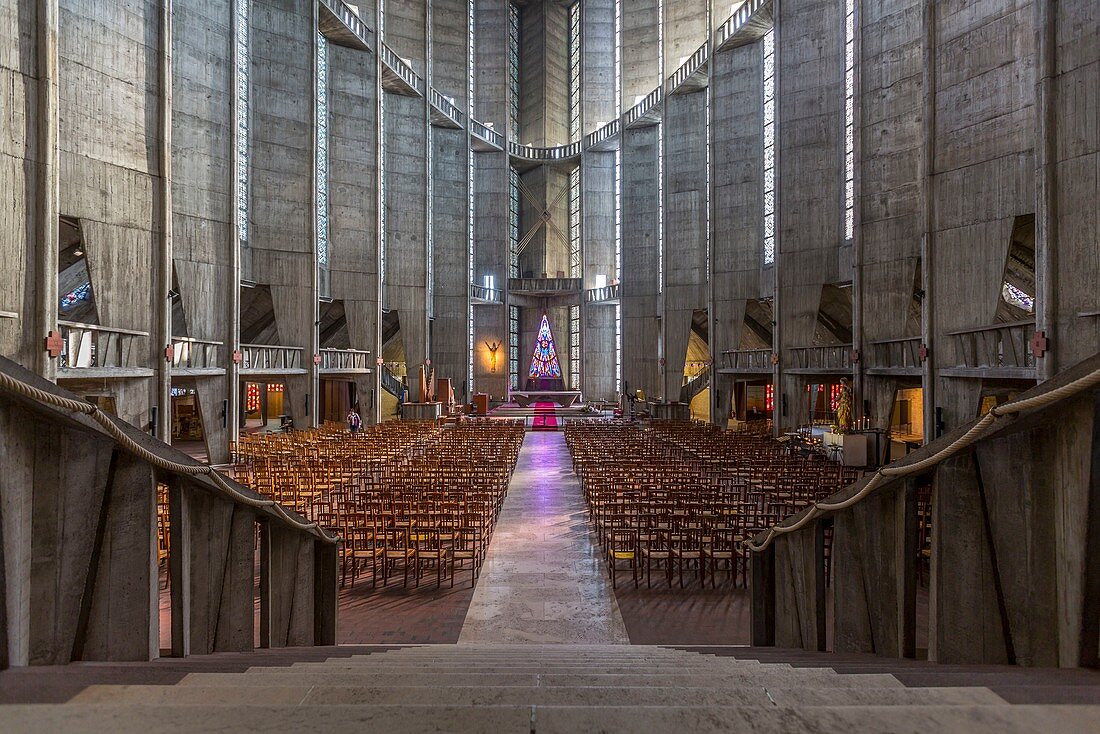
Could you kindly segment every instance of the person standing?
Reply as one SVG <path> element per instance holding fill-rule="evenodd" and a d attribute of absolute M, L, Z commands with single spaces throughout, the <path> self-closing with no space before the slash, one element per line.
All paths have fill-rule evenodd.
<path fill-rule="evenodd" d="M 348 424 L 349 431 L 354 434 L 358 432 L 362 424 L 362 419 L 353 406 L 345 419 Z"/>

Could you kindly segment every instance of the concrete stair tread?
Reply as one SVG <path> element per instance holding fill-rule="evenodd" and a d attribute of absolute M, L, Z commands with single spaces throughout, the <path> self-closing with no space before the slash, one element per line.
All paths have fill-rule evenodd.
<path fill-rule="evenodd" d="M 315 671 L 303 671 L 282 668 L 276 669 L 251 669 L 244 675 L 229 673 L 191 673 L 180 681 L 180 685 L 215 685 L 236 679 L 240 685 L 357 685 L 372 686 L 439 685 L 530 686 L 587 686 L 594 685 L 720 687 L 752 685 L 784 687 L 790 685 L 803 686 L 812 685 L 835 688 L 868 686 L 883 687 L 903 687 L 897 679 L 888 675 L 821 675 L 807 676 L 798 672 L 763 674 L 716 674 L 682 675 L 667 673 L 650 675 L 585 673 L 581 674 L 482 674 L 477 672 L 457 673 L 435 673 L 430 670 L 398 674 Z"/>
<path fill-rule="evenodd" d="M 687 702 L 702 706 L 744 706 L 925 705 L 1004 704 L 1003 698 L 986 688 L 858 688 L 828 689 L 743 687 L 723 688 L 684 687 L 676 688 L 632 687 L 502 687 L 456 686 L 443 688 L 432 686 L 384 687 L 341 686 L 194 686 L 133 685 L 129 686 L 91 686 L 69 703 L 99 703 L 230 704 L 246 700 L 251 704 L 308 705 L 331 704 L 384 705 L 576 705 L 599 706 L 682 706 Z"/>
<path fill-rule="evenodd" d="M 821 734 L 863 732 L 874 734 L 960 734 L 1056 731 L 1062 734 L 1093 733 L 1100 724 L 1100 706 L 1036 706 L 970 705 L 774 707 L 759 706 L 603 707 L 569 706 L 455 706 L 253 705 L 236 703 L 223 705 L 109 704 L 12 705 L 3 709 L 5 732 L 71 732 L 117 734 L 148 734 L 151 728 L 160 734 L 214 729 L 222 731 L 323 731 L 327 734 L 381 730 L 395 733 L 432 731 L 543 734 L 583 731 L 624 732 L 686 730 L 694 732 L 752 731 L 765 733 L 810 730 Z"/>

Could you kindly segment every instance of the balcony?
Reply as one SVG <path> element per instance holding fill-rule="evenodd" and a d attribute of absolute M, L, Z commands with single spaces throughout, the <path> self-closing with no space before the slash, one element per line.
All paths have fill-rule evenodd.
<path fill-rule="evenodd" d="M 503 293 L 500 289 L 487 287 L 483 285 L 471 284 L 471 296 L 472 302 L 476 305 L 498 305 L 503 303 Z"/>
<path fill-rule="evenodd" d="M 320 349 L 321 362 L 319 368 L 320 374 L 368 374 L 372 372 L 370 356 L 371 351 L 350 349 Z"/>
<path fill-rule="evenodd" d="M 585 302 L 591 304 L 602 304 L 615 305 L 620 303 L 620 284 L 616 283 L 607 286 L 585 290 Z"/>
<path fill-rule="evenodd" d="M 465 121 L 465 116 L 457 107 L 452 100 L 433 88 L 429 90 L 431 125 L 455 129 L 463 129 Z"/>
<path fill-rule="evenodd" d="M 409 64 L 402 59 L 387 44 L 383 43 L 380 46 L 380 54 L 383 65 L 383 74 L 382 85 L 385 90 L 406 96 L 424 97 L 424 82 L 416 73 Z"/>
<path fill-rule="evenodd" d="M 707 80 L 705 65 L 709 57 L 709 41 L 703 43 L 673 74 L 669 79 L 667 85 L 668 92 L 672 94 L 681 91 L 686 92 L 698 90 L 706 86 Z"/>
<path fill-rule="evenodd" d="M 762 349 L 730 350 L 722 353 L 725 366 L 719 369 L 720 374 L 751 374 L 760 375 L 765 374 L 770 375 L 774 370 L 773 357 L 773 350 L 769 348 Z"/>
<path fill-rule="evenodd" d="M 584 137 L 584 149 L 609 150 L 615 148 L 614 141 L 618 136 L 620 132 L 620 119 L 614 119 L 595 131 Z"/>
<path fill-rule="evenodd" d="M 140 362 L 148 360 L 148 332 L 63 321 L 57 322 L 63 343 L 58 365 L 58 378 L 131 378 L 150 377 L 154 375 L 154 369 L 139 366 Z"/>
<path fill-rule="evenodd" d="M 289 347 L 270 345 L 242 344 L 240 348 L 241 354 L 241 360 L 239 372 L 243 375 L 258 374 L 271 374 L 275 375 L 296 374 L 307 374 L 308 370 L 303 365 L 303 349 L 299 347 Z"/>
<path fill-rule="evenodd" d="M 502 152 L 504 149 L 504 140 L 503 135 L 495 130 L 491 127 L 471 117 L 470 122 L 471 143 L 474 150 L 483 151 L 493 151 Z"/>
<path fill-rule="evenodd" d="M 581 152 L 582 142 L 578 140 L 562 146 L 542 147 L 523 145 L 511 141 L 508 146 L 510 156 L 526 160 L 542 162 L 554 162 L 568 160 L 580 156 Z"/>
<path fill-rule="evenodd" d="M 342 0 L 320 0 L 318 22 L 321 31 L 331 42 L 363 51 L 372 51 L 374 47 L 373 31 L 366 26 L 357 13 L 353 10 Z"/>
<path fill-rule="evenodd" d="M 510 278 L 508 282 L 509 293 L 537 296 L 553 296 L 567 294 L 579 294 L 583 286 L 581 278 L 573 278 L 561 277 L 545 278 Z"/>
<path fill-rule="evenodd" d="M 764 13 L 757 17 L 757 12 L 762 6 L 769 4 L 769 0 L 747 0 L 716 30 L 718 49 L 740 45 L 760 37 L 772 26 L 771 12 Z"/>
<path fill-rule="evenodd" d="M 225 374 L 225 369 L 222 362 L 222 352 L 224 342 L 195 339 L 187 337 L 172 337 L 172 371 L 173 375 L 190 376 L 216 376 Z"/>
<path fill-rule="evenodd" d="M 1036 380 L 1035 357 L 1030 348 L 1030 341 L 1035 332 L 1035 319 L 1026 319 L 1018 321 L 948 332 L 947 336 L 955 358 L 955 364 L 943 367 L 937 371 L 941 376 L 954 377 L 985 377 Z"/>
<path fill-rule="evenodd" d="M 628 128 L 644 124 L 651 125 L 660 121 L 661 113 L 657 106 L 663 100 L 663 87 L 658 87 L 627 111 L 624 116 L 623 127 Z"/>
<path fill-rule="evenodd" d="M 785 368 L 784 372 L 791 374 L 848 374 L 852 372 L 851 361 L 852 344 L 833 345 L 791 348 L 791 364 Z"/>
<path fill-rule="evenodd" d="M 867 367 L 866 374 L 889 376 L 917 376 L 922 375 L 921 336 L 868 341 Z"/>

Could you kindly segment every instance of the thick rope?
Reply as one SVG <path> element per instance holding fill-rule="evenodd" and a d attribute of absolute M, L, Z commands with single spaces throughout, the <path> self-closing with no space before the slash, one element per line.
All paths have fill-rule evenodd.
<path fill-rule="evenodd" d="M 884 467 L 878 470 L 857 493 L 846 499 L 836 502 L 821 502 L 812 504 L 806 513 L 793 524 L 785 526 L 776 525 L 769 528 L 763 542 L 757 543 L 752 540 L 745 541 L 744 546 L 755 553 L 766 549 L 778 535 L 794 532 L 800 529 L 820 515 L 846 509 L 858 503 L 887 480 L 919 473 L 962 451 L 988 434 L 999 419 L 1006 418 L 1034 408 L 1040 408 L 1100 384 L 1100 369 L 1091 373 L 1048 392 L 995 407 L 979 419 L 965 434 L 931 456 L 909 465 Z"/>
<path fill-rule="evenodd" d="M 191 476 L 204 475 L 211 479 L 213 483 L 234 501 L 248 506 L 269 508 L 287 524 L 297 529 L 315 532 L 322 540 L 332 543 L 338 542 L 338 538 L 329 534 L 315 522 L 303 522 L 293 517 L 280 505 L 273 500 L 256 498 L 241 493 L 224 475 L 207 465 L 190 465 L 173 462 L 151 452 L 134 441 L 116 424 L 114 420 L 95 405 L 84 401 L 62 397 L 33 386 L 0 371 L 0 386 L 11 392 L 42 403 L 89 416 L 94 420 L 123 447 L 143 460 L 164 471 Z"/>

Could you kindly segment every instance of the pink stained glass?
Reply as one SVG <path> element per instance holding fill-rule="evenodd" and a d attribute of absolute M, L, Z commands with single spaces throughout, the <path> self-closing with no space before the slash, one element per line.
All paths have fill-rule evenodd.
<path fill-rule="evenodd" d="M 542 318 L 530 366 L 529 373 L 529 378 L 552 379 L 560 379 L 562 375 L 553 334 L 545 313 Z"/>

